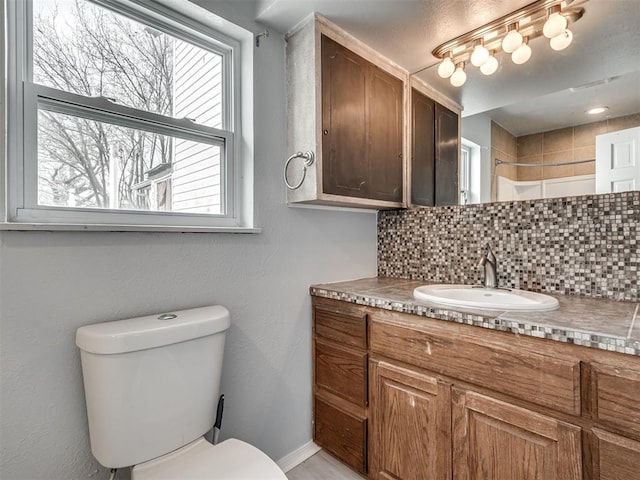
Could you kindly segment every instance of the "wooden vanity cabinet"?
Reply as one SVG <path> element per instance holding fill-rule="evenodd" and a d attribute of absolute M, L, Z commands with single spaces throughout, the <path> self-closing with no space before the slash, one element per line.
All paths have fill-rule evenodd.
<path fill-rule="evenodd" d="M 440 394 L 441 404 L 420 418 L 411 415 L 420 405 L 413 399 L 396 395 L 394 408 L 389 409 L 397 415 L 409 415 L 409 422 L 414 424 L 411 435 L 415 443 L 417 438 L 426 445 L 411 449 L 404 441 L 408 424 L 386 421 L 387 413 L 380 412 L 380 407 L 391 403 L 377 385 L 387 383 L 383 370 L 370 367 L 371 417 L 370 453 L 383 459 L 392 452 L 407 451 L 405 461 L 412 459 L 411 465 L 440 466 L 437 474 L 397 469 L 393 475 L 386 475 L 387 470 L 375 469 L 376 459 L 370 458 L 372 478 L 403 480 L 433 478 L 452 478 L 456 480 L 524 479 L 549 480 L 582 480 L 582 427 L 530 409 L 526 403 L 555 408 L 570 415 L 580 415 L 580 360 L 564 353 L 554 356 L 523 345 L 513 346 L 479 329 L 426 319 L 420 327 L 397 321 L 398 314 L 371 314 L 370 329 L 370 366 L 385 359 L 386 370 L 402 368 L 405 377 L 418 376 L 448 387 L 450 392 Z M 443 455 L 447 450 L 449 461 L 434 461 L 434 450 Z M 415 395 L 415 389 L 410 391 L 405 382 L 403 391 Z"/>
<path fill-rule="evenodd" d="M 404 98 L 408 73 L 320 16 L 317 15 L 287 37 L 288 150 L 292 153 L 299 151 L 314 151 L 315 163 L 307 168 L 301 188 L 287 190 L 287 202 L 383 209 L 405 207 L 405 151 Z M 292 162 L 286 173 L 290 183 L 297 183 L 303 176 L 303 165 L 301 159 Z"/>
<path fill-rule="evenodd" d="M 314 442 L 326 449 L 345 463 L 361 473 L 367 473 L 367 415 L 368 393 L 367 370 L 367 314 L 347 304 L 325 305 L 320 302 L 314 302 L 313 311 L 313 342 L 314 412 L 313 435 Z"/>
<path fill-rule="evenodd" d="M 398 480 L 452 479 L 457 480 L 624 480 L 638 477 L 640 470 L 640 357 L 522 336 L 322 298 L 314 297 L 315 441 L 371 479 Z"/>

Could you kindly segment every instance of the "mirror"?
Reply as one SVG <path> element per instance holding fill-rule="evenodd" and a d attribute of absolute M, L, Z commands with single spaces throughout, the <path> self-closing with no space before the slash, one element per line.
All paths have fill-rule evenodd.
<path fill-rule="evenodd" d="M 435 64 L 414 75 L 418 78 L 462 105 L 462 131 L 463 145 L 460 162 L 461 203 L 480 203 L 494 201 L 556 197 L 638 189 L 640 185 L 640 166 L 635 159 L 635 181 L 611 181 L 603 174 L 602 159 L 596 169 L 596 136 L 631 129 L 640 130 L 640 11 L 637 0 L 620 0 L 614 3 L 591 0 L 584 3 L 585 14 L 577 23 L 569 25 L 575 37 L 571 46 L 560 52 L 552 50 L 547 39 L 540 37 L 531 42 L 532 58 L 524 65 L 515 65 L 504 51 L 497 55 L 501 66 L 495 74 L 486 77 L 470 64 L 466 67 L 467 81 L 461 88 L 452 87 L 448 79 L 439 78 Z M 594 106 L 607 106 L 608 110 L 591 116 L 585 112 Z M 631 136 L 640 140 L 640 133 L 631 132 Z"/>

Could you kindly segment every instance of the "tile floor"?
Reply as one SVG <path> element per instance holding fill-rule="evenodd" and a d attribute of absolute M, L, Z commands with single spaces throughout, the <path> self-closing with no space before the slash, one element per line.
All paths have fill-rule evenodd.
<path fill-rule="evenodd" d="M 288 472 L 286 477 L 290 480 L 361 480 L 365 478 L 344 465 L 339 460 L 322 450 L 317 453 L 305 461 Z"/>

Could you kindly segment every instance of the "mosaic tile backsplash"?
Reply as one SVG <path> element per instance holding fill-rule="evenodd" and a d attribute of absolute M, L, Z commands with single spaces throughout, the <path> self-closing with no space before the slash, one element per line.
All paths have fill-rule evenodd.
<path fill-rule="evenodd" d="M 378 275 L 443 283 L 481 283 L 483 270 L 477 264 L 489 244 L 497 257 L 499 285 L 526 290 L 640 302 L 640 291 L 638 280 L 640 265 L 640 191 L 622 193 L 463 206 L 448 206 L 380 212 L 378 218 Z"/>

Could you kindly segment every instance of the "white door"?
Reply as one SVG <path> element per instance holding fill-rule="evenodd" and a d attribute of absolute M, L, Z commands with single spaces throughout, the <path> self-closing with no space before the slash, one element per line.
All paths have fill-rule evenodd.
<path fill-rule="evenodd" d="M 612 193 L 640 189 L 640 127 L 636 127 L 596 136 L 596 193 Z"/>

